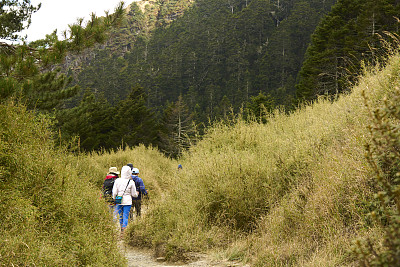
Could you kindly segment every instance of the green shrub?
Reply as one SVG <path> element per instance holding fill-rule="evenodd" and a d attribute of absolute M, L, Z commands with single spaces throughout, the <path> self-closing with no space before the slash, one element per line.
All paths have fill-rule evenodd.
<path fill-rule="evenodd" d="M 106 266 L 123 265 L 126 261 L 121 255 L 117 245 L 116 230 L 113 226 L 112 219 L 99 195 L 98 189 L 94 187 L 88 178 L 80 175 L 81 170 L 76 168 L 79 164 L 79 159 L 61 150 L 54 148 L 52 132 L 48 130 L 50 121 L 45 117 L 26 110 L 24 107 L 11 104 L 0 105 L 0 215 L 0 266 Z"/>
<path fill-rule="evenodd" d="M 376 186 L 378 191 L 375 196 L 377 204 L 375 208 L 370 214 L 376 223 L 382 227 L 383 235 L 383 243 L 370 238 L 365 241 L 358 240 L 354 249 L 355 255 L 359 260 L 361 266 L 400 266 L 400 105 L 400 81 L 397 76 L 391 81 L 390 86 L 396 89 L 386 97 L 381 107 L 370 112 L 374 122 L 370 125 L 371 141 L 367 147 L 367 156 L 374 173 L 376 181 Z"/>

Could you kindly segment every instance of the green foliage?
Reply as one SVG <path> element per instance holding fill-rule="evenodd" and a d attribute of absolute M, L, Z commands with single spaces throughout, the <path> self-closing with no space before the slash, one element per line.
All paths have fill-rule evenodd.
<path fill-rule="evenodd" d="M 367 147 L 367 156 L 375 175 L 376 185 L 378 191 L 375 196 L 378 204 L 376 208 L 369 215 L 383 228 L 383 242 L 381 245 L 373 240 L 362 241 L 358 240 L 354 249 L 355 254 L 359 260 L 361 266 L 398 266 L 400 263 L 400 192 L 400 134 L 399 128 L 400 118 L 400 108 L 398 104 L 400 100 L 399 79 L 395 78 L 387 85 L 396 88 L 384 99 L 382 106 L 370 112 L 374 122 L 370 125 L 371 141 Z"/>
<path fill-rule="evenodd" d="M 236 113 L 254 96 L 261 92 L 274 98 L 277 105 L 291 106 L 297 74 L 300 69 L 306 48 L 310 40 L 310 36 L 320 19 L 335 1 L 280 0 L 279 3 L 263 0 L 239 0 L 235 1 L 217 0 L 203 0 L 194 2 L 186 0 L 162 1 L 132 4 L 128 16 L 127 23 L 121 30 L 114 33 L 115 41 L 103 50 L 93 50 L 97 57 L 90 59 L 90 65 L 85 61 L 76 60 L 80 67 L 74 69 L 79 85 L 103 92 L 113 98 L 114 103 L 128 93 L 133 84 L 138 84 L 143 87 L 149 97 L 148 105 L 161 115 L 169 103 L 176 102 L 181 95 L 189 107 L 189 113 L 196 115 L 194 119 L 198 122 L 207 123 L 209 119 L 214 120 L 226 117 L 227 110 L 233 109 Z M 229 103 L 228 107 L 219 104 Z"/>
<path fill-rule="evenodd" d="M 79 164 L 79 159 L 72 156 L 64 151 L 54 148 L 53 134 L 50 130 L 50 120 L 44 116 L 37 115 L 20 106 L 9 103 L 0 106 L 0 192 L 0 222 L 2 226 L 0 230 L 0 265 L 9 266 L 111 266 L 124 264 L 124 259 L 119 253 L 117 242 L 117 234 L 112 222 L 112 218 L 103 202 L 99 197 L 99 192 L 90 181 L 90 175 L 82 175 L 81 170 L 76 168 Z"/>
<path fill-rule="evenodd" d="M 114 120 L 113 115 L 115 112 L 115 108 L 111 107 L 104 98 L 96 98 L 93 93 L 87 92 L 77 107 L 70 109 L 61 110 L 57 111 L 56 116 L 61 136 L 61 143 L 68 144 L 75 138 L 79 138 L 79 147 L 75 147 L 74 143 L 69 144 L 72 151 L 88 151 L 104 149 L 108 149 L 112 147 L 116 147 L 119 143 L 114 140 L 112 133 L 118 129 L 118 122 Z"/>
<path fill-rule="evenodd" d="M 381 37 L 386 32 L 398 33 L 398 19 L 395 17 L 399 14 L 400 6 L 399 2 L 395 0 L 340 0 L 332 7 L 332 11 L 320 22 L 312 37 L 311 45 L 308 47 L 306 58 L 299 74 L 299 80 L 296 93 L 297 97 L 302 100 L 310 100 L 314 99 L 319 95 L 336 95 L 345 92 L 349 89 L 349 82 L 354 83 L 362 70 L 362 61 L 373 64 L 381 57 L 387 55 L 381 51 L 382 45 L 380 41 Z"/>
<path fill-rule="evenodd" d="M 274 99 L 269 95 L 265 95 L 261 92 L 260 91 L 259 95 L 251 97 L 251 101 L 248 106 L 249 110 L 257 119 L 257 120 L 261 121 L 265 124 L 267 122 L 265 118 L 267 117 L 269 113 L 273 111 L 274 107 Z"/>
<path fill-rule="evenodd" d="M 181 156 L 184 151 L 190 148 L 191 144 L 195 142 L 196 134 L 195 124 L 193 118 L 192 114 L 189 114 L 189 109 L 183 99 L 181 95 L 176 102 L 171 104 L 165 109 L 162 121 L 162 127 L 160 135 L 161 139 L 161 150 L 165 152 L 166 154 L 175 158 Z"/>
<path fill-rule="evenodd" d="M 2 96 L 1 103 L 14 99 L 26 103 L 31 108 L 35 108 L 39 110 L 50 110 L 61 105 L 65 99 L 69 98 L 77 93 L 77 87 L 67 88 L 72 79 L 67 79 L 64 75 L 60 74 L 60 69 L 52 70 L 54 65 L 63 62 L 67 53 L 73 53 L 80 52 L 85 49 L 105 40 L 107 30 L 111 27 L 119 24 L 124 15 L 123 3 L 122 1 L 113 14 L 108 14 L 104 17 L 99 18 L 94 15 L 84 28 L 80 19 L 76 24 L 70 25 L 70 29 L 64 33 L 64 40 L 59 40 L 55 32 L 46 36 L 45 40 L 38 40 L 28 44 L 24 43 L 15 45 L 12 45 L 0 42 L 0 82 L 1 86 L 0 95 Z M 24 22 L 29 25 L 30 15 L 38 9 L 31 6 L 29 0 L 23 1 L 2 1 L 1 6 L 2 12 L 0 16 L 1 27 L 0 28 L 0 37 L 12 39 L 18 39 L 16 32 L 24 28 Z"/>
<path fill-rule="evenodd" d="M 21 1 L 15 0 L 3 0 L 0 4 L 0 39 L 13 40 L 17 40 L 21 38 L 16 33 L 28 28 L 30 23 L 31 15 L 41 7 L 41 3 L 36 7 L 32 5 L 30 0 L 25 0 Z M 7 47 L 2 47 L 3 43 L 0 47 L 7 49 Z"/>
<path fill-rule="evenodd" d="M 56 116 L 61 136 L 60 136 L 62 143 L 67 144 L 72 140 L 79 139 L 79 145 L 74 142 L 70 144 L 72 150 L 84 151 L 88 152 L 93 151 L 99 151 L 103 149 L 113 149 L 119 147 L 133 147 L 142 144 L 147 146 L 151 145 L 155 146 L 159 145 L 158 136 L 158 127 L 156 122 L 154 113 L 146 107 L 147 96 L 140 87 L 134 87 L 128 97 L 117 103 L 115 107 L 111 106 L 105 98 L 100 96 L 96 97 L 94 93 L 87 91 L 77 107 L 57 111 Z"/>
<path fill-rule="evenodd" d="M 137 86 L 132 88 L 132 90 L 126 99 L 121 100 L 117 105 L 116 110 L 115 122 L 118 126 L 117 130 L 114 134 L 118 139 L 122 141 L 124 146 L 134 147 L 140 144 L 149 145 L 157 145 L 157 126 L 154 114 L 146 105 L 147 100 L 147 96 L 141 87 Z"/>
<path fill-rule="evenodd" d="M 27 107 L 31 109 L 42 110 L 46 110 L 48 111 L 60 106 L 63 100 L 70 98 L 78 93 L 79 87 L 77 86 L 68 87 L 72 79 L 71 77 L 67 78 L 64 74 L 59 74 L 59 70 L 58 70 L 36 75 L 29 80 L 24 82 L 21 94 L 21 96 Z"/>

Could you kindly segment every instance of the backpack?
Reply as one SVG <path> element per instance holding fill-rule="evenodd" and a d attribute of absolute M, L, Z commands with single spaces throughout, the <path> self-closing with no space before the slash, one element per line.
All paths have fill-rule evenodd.
<path fill-rule="evenodd" d="M 117 176 L 111 176 L 107 175 L 107 176 L 103 183 L 103 196 L 106 202 L 108 202 L 113 203 L 114 201 L 112 197 L 112 191 L 114 184 L 115 180 L 119 177 Z"/>

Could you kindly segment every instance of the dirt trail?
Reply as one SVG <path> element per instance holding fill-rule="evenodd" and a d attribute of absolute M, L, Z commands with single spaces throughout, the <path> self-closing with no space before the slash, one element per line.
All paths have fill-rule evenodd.
<path fill-rule="evenodd" d="M 128 267 L 198 267 L 202 266 L 225 267 L 249 267 L 249 265 L 244 265 L 233 262 L 221 261 L 216 261 L 212 260 L 205 255 L 196 255 L 197 260 L 193 262 L 184 264 L 174 263 L 168 263 L 161 261 L 157 261 L 157 259 L 153 257 L 153 253 L 149 250 L 133 248 L 122 241 L 120 241 L 120 246 L 121 250 L 127 259 L 128 261 Z"/>
<path fill-rule="evenodd" d="M 123 254 L 128 261 L 128 267 L 250 267 L 250 265 L 245 265 L 238 263 L 230 261 L 215 261 L 208 255 L 203 254 L 195 253 L 191 255 L 195 260 L 189 263 L 167 263 L 161 259 L 157 259 L 154 255 L 153 251 L 149 249 L 141 249 L 133 247 L 127 244 L 121 238 L 119 241 L 119 246 Z M 147 208 L 145 204 L 142 208 L 142 216 L 146 214 Z M 119 224 L 120 223 L 116 222 L 116 226 L 119 232 L 120 231 Z"/>

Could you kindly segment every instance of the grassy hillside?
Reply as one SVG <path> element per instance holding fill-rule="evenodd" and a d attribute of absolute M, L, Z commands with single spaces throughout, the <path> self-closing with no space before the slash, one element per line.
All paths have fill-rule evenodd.
<path fill-rule="evenodd" d="M 239 119 L 230 126 L 218 125 L 211 129 L 202 141 L 183 157 L 181 162 L 185 169 L 180 172 L 167 171 L 163 177 L 169 181 L 175 179 L 175 183 L 166 197 L 157 199 L 149 208 L 148 212 L 129 229 L 134 244 L 141 243 L 150 244 L 162 250 L 170 259 L 182 257 L 184 251 L 203 250 L 210 248 L 222 249 L 222 256 L 252 263 L 256 266 L 300 265 L 305 266 L 344 266 L 353 264 L 354 259 L 349 252 L 352 243 L 356 238 L 377 237 L 381 235 L 379 227 L 374 226 L 367 214 L 375 207 L 373 197 L 376 182 L 365 156 L 365 146 L 370 139 L 367 125 L 371 125 L 371 116 L 365 105 L 367 101 L 371 108 L 381 105 L 382 98 L 398 85 L 400 62 L 397 55 L 384 70 L 368 72 L 351 94 L 341 97 L 335 102 L 322 99 L 289 115 L 277 113 L 270 117 L 268 124 L 246 123 Z M 364 91 L 367 100 L 362 97 Z"/>
<path fill-rule="evenodd" d="M 55 147 L 56 134 L 49 130 L 51 123 L 50 118 L 27 111 L 25 107 L 12 103 L 0 106 L 0 247 L 0 266 L 126 266 L 126 261 L 120 253 L 117 244 L 119 233 L 101 196 L 100 189 L 104 178 L 110 166 L 117 166 L 119 170 L 128 162 L 133 162 L 146 178 L 146 184 L 151 197 L 156 198 L 168 190 L 173 181 L 164 176 L 165 171 L 178 165 L 165 157 L 155 149 L 140 147 L 108 153 L 76 156 Z"/>
<path fill-rule="evenodd" d="M 81 158 L 72 156 L 64 151 L 54 148 L 53 134 L 49 130 L 49 119 L 33 113 L 20 106 L 11 104 L 0 105 L 0 239 L 0 266 L 109 266 L 111 262 L 117 265 L 122 265 L 126 262 L 119 253 L 116 240 L 117 232 L 112 223 L 112 219 L 103 201 L 99 197 L 99 189 L 91 183 L 91 175 L 84 174 L 80 166 Z"/>

